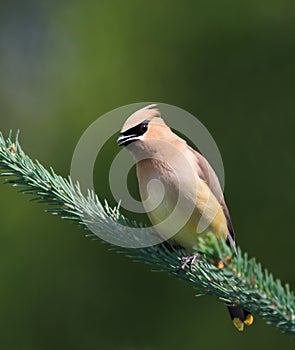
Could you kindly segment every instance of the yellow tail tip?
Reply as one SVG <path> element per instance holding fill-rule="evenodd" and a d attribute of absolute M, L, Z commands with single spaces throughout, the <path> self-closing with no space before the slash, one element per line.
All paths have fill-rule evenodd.
<path fill-rule="evenodd" d="M 243 331 L 244 329 L 244 325 L 243 321 L 238 318 L 235 318 L 232 320 L 234 325 L 238 331 Z"/>
<path fill-rule="evenodd" d="M 254 321 L 254 318 L 252 314 L 248 314 L 245 320 L 244 319 L 244 323 L 248 326 L 252 325 Z"/>

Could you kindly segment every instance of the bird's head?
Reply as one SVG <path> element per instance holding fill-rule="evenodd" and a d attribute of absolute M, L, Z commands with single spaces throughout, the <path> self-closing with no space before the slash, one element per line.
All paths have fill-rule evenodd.
<path fill-rule="evenodd" d="M 165 123 L 161 116 L 156 104 L 151 104 L 135 112 L 127 119 L 122 128 L 119 136 L 116 141 L 119 146 L 128 146 L 128 149 L 133 153 L 144 152 L 153 153 L 157 147 L 157 141 L 168 141 L 174 135 L 170 128 Z"/>

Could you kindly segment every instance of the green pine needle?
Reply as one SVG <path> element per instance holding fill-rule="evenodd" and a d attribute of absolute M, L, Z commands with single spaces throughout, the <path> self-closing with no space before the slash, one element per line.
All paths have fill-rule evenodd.
<path fill-rule="evenodd" d="M 295 308 L 294 295 L 288 284 L 284 285 L 270 273 L 266 270 L 253 258 L 249 259 L 246 253 L 242 253 L 239 247 L 237 257 L 224 241 L 218 241 L 214 235 L 209 234 L 207 238 L 200 240 L 199 249 L 199 256 L 193 266 L 193 272 L 188 268 L 180 270 L 181 260 L 185 254 L 184 250 L 175 247 L 166 242 L 155 246 L 137 249 L 128 249 L 112 246 L 117 252 L 122 253 L 133 259 L 153 266 L 159 271 L 163 271 L 175 276 L 181 280 L 189 282 L 196 288 L 198 295 L 212 295 L 229 304 L 236 304 L 240 305 L 255 315 L 264 318 L 266 322 L 279 328 L 282 332 L 295 334 Z M 106 232 L 114 239 L 118 238 L 123 232 L 126 237 L 133 234 L 129 227 L 142 228 L 139 224 L 130 221 L 120 213 L 119 206 L 115 208 L 109 207 L 106 201 L 103 206 L 94 192 L 89 191 L 87 196 L 83 195 L 78 184 L 73 184 L 70 178 L 66 179 L 56 174 L 52 168 L 49 172 L 37 161 L 33 162 L 23 151 L 18 140 L 18 133 L 13 141 L 12 134 L 5 140 L 0 132 L 0 175 L 7 180 L 3 182 L 18 187 L 20 192 L 31 195 L 31 200 L 49 205 L 48 212 L 78 224 L 85 229 L 92 227 L 98 232 Z M 91 233 L 86 237 L 99 238 Z M 151 230 L 151 234 L 157 234 Z"/>

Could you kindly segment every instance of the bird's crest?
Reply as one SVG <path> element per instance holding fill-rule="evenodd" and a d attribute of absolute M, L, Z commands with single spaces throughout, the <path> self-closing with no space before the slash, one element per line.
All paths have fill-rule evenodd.
<path fill-rule="evenodd" d="M 161 114 L 158 108 L 157 104 L 150 104 L 134 112 L 126 121 L 121 131 L 122 132 L 123 132 L 137 125 L 146 120 L 150 121 L 151 120 L 156 117 L 161 117 Z"/>

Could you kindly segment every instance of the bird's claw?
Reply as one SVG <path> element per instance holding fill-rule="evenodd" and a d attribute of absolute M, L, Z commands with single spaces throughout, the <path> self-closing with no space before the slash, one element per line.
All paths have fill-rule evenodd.
<path fill-rule="evenodd" d="M 185 269 L 188 265 L 190 272 L 193 272 L 193 266 L 195 262 L 199 257 L 199 255 L 197 254 L 192 254 L 194 255 L 182 257 L 181 262 L 181 267 L 180 265 L 179 270 L 185 270 Z"/>

